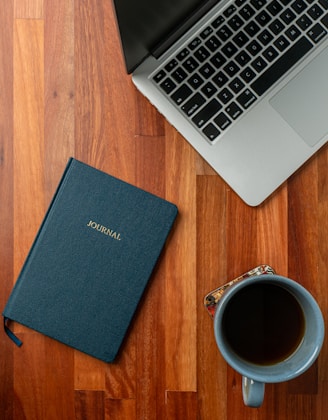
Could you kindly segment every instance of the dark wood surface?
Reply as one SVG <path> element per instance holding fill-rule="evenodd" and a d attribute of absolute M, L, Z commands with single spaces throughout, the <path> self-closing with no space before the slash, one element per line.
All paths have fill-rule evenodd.
<path fill-rule="evenodd" d="M 108 365 L 16 324 L 15 330 L 25 344 L 17 349 L 4 333 L 0 332 L 0 418 L 5 420 L 138 419 L 230 420 L 241 419 L 309 419 L 328 419 L 328 350 L 326 340 L 320 358 L 306 374 L 291 382 L 267 386 L 264 405 L 259 409 L 245 408 L 242 401 L 239 375 L 227 366 L 216 348 L 210 319 L 203 307 L 203 296 L 212 289 L 261 263 L 271 264 L 278 273 L 293 278 L 308 288 L 317 299 L 326 319 L 328 306 L 328 173 L 328 147 L 324 148 L 262 205 L 256 208 L 246 206 L 145 99 L 137 92 L 125 72 L 110 0 L 16 0 L 2 2 L 0 9 L 0 226 L 1 308 L 5 304 L 69 157 L 73 156 L 87 163 L 176 203 L 180 211 L 175 229 L 136 316 L 127 339 L 116 363 Z"/>

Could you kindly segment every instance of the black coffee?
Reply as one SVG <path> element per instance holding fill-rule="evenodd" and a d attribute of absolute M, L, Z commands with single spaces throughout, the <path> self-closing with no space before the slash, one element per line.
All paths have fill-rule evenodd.
<path fill-rule="evenodd" d="M 252 363 L 263 365 L 276 363 L 283 360 L 293 353 L 300 343 L 304 334 L 305 324 L 304 315 L 299 303 L 293 295 L 281 286 L 264 283 L 259 283 L 245 287 L 233 296 L 226 308 L 222 323 L 223 333 L 233 351 L 240 357 Z"/>

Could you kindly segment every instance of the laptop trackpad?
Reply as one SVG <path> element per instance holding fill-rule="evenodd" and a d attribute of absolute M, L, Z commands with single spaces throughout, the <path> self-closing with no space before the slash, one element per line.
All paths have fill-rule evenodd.
<path fill-rule="evenodd" d="M 280 91 L 270 100 L 272 106 L 305 141 L 308 145 L 313 146 L 328 133 L 328 48 L 326 48 Z"/>

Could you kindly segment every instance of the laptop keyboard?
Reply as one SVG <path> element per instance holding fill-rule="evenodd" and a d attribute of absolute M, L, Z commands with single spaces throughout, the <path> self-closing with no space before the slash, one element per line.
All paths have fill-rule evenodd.
<path fill-rule="evenodd" d="M 328 24 L 328 0 L 235 0 L 235 2 L 226 8 L 220 16 L 214 18 L 207 27 L 198 34 L 159 70 L 155 74 L 152 79 L 159 88 L 190 120 L 195 127 L 212 143 L 216 140 L 277 81 L 316 45 L 327 36 Z"/>

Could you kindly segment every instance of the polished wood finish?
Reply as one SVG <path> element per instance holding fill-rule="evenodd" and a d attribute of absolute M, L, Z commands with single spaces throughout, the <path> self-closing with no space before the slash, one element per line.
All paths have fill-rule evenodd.
<path fill-rule="evenodd" d="M 212 289 L 261 263 L 271 264 L 278 273 L 296 279 L 311 291 L 317 299 L 327 320 L 328 298 L 328 147 L 324 148 L 262 205 L 256 208 L 246 206 L 184 140 L 134 88 L 130 78 L 125 72 L 111 2 L 100 0 L 15 0 L 3 2 L 0 8 L 0 230 L 1 304 L 3 308 L 69 157 L 74 157 L 176 203 L 180 211 L 177 223 L 144 297 L 116 363 L 109 365 L 89 357 L 19 325 L 14 330 L 25 343 L 18 349 L 1 331 L 0 384 L 0 418 L 5 420 L 138 419 L 209 419 L 296 419 L 326 419 L 328 410 L 328 349 L 326 340 L 320 357 L 308 373 L 291 382 L 267 386 L 264 405 L 258 409 L 246 408 L 242 402 L 239 375 L 226 365 L 215 345 L 212 322 L 203 307 L 203 296 Z"/>

